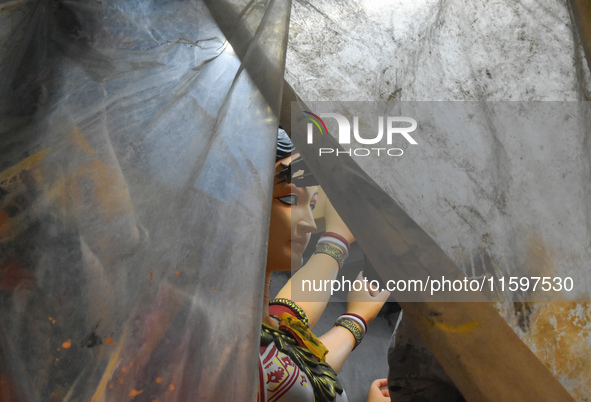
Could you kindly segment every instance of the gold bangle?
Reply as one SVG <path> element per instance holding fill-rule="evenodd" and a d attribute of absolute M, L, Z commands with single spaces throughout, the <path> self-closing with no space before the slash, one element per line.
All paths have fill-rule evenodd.
<path fill-rule="evenodd" d="M 309 329 L 309 321 L 307 316 L 304 310 L 298 305 L 291 300 L 283 298 L 277 298 L 270 301 L 268 305 L 282 305 L 288 308 L 294 312 L 299 320 L 301 320 Z"/>
<path fill-rule="evenodd" d="M 353 350 L 360 344 L 362 339 L 363 339 L 363 335 L 357 324 L 354 321 L 347 318 L 341 318 L 333 325 L 336 326 L 340 326 L 345 328 L 351 332 L 355 339 L 355 345 L 353 349 Z"/>
<path fill-rule="evenodd" d="M 345 259 L 345 255 L 340 248 L 332 244 L 326 243 L 317 244 L 315 254 L 326 254 L 330 256 L 336 260 L 339 265 L 339 270 L 341 269 L 344 263 Z"/>

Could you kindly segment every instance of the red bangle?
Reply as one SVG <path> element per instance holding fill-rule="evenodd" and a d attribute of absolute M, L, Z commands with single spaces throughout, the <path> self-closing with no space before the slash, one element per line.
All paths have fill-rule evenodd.
<path fill-rule="evenodd" d="M 366 332 L 368 328 L 368 325 L 365 319 L 359 315 L 352 313 L 344 313 L 343 316 L 352 316 L 357 318 L 361 320 L 365 326 Z"/>
<path fill-rule="evenodd" d="M 350 243 L 342 236 L 336 233 L 332 232 L 326 232 L 320 237 L 332 237 L 341 241 L 346 245 L 347 249 L 347 251 L 350 251 Z"/>

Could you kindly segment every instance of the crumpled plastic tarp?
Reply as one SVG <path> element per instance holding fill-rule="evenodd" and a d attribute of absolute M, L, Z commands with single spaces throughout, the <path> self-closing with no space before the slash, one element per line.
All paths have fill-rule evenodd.
<path fill-rule="evenodd" d="M 506 275 L 525 276 L 531 266 L 543 273 L 571 274 L 584 292 L 566 303 L 531 304 L 525 296 L 508 294 L 506 302 L 496 306 L 515 331 L 578 400 L 591 397 L 591 374 L 591 310 L 585 300 L 589 300 L 589 276 L 591 181 L 588 101 L 590 90 L 589 70 L 568 1 L 494 1 L 437 0 L 407 1 L 323 0 L 314 2 L 299 0 L 293 6 L 285 77 L 303 101 L 380 101 L 519 101 L 529 105 L 523 110 L 547 110 L 550 127 L 569 115 L 568 129 L 537 135 L 509 136 L 498 108 L 511 107 L 510 103 L 473 105 L 476 120 L 465 119 L 469 126 L 483 122 L 469 133 L 477 135 L 473 140 L 450 130 L 423 139 L 421 152 L 410 152 L 394 166 L 369 158 L 357 158 L 364 174 L 371 178 L 417 222 L 467 275 L 501 271 Z M 344 220 L 364 212 L 337 199 L 346 196 L 347 186 L 340 182 L 341 188 L 325 189 Z M 389 264 L 373 264 L 384 277 L 396 270 Z M 551 104 L 535 106 L 534 101 L 557 101 L 555 114 Z M 314 172 L 320 177 L 333 172 L 331 167 Z M 407 378 L 424 373 L 410 372 L 398 372 Z M 376 231 L 373 239 L 379 239 L 383 232 Z M 334 178 L 327 175 L 323 181 L 330 183 Z M 372 246 L 372 234 L 364 240 Z"/>
<path fill-rule="evenodd" d="M 278 109 L 280 104 L 290 8 L 289 1 L 101 1 L 85 2 L 28 0 L 0 4 L 0 266 L 0 400 L 124 400 L 134 397 L 146 400 L 250 400 L 254 398 L 264 270 Z"/>
<path fill-rule="evenodd" d="M 591 206 L 589 127 L 589 71 L 568 3 L 552 1 L 498 2 L 434 1 L 430 0 L 374 2 L 360 0 L 307 2 L 294 1 L 285 78 L 311 111 L 363 116 L 365 106 L 351 101 L 378 101 L 374 109 L 384 108 L 392 113 L 408 113 L 418 119 L 418 145 L 399 158 L 369 156 L 353 158 L 363 171 L 426 231 L 464 273 L 474 276 L 485 274 L 573 276 L 580 291 L 565 295 L 567 300 L 588 301 L 591 287 L 588 266 L 591 255 Z M 464 103 L 423 103 L 415 101 L 473 101 Z M 365 117 L 366 132 L 375 133 L 375 120 L 370 127 Z M 339 194 L 336 198 L 347 198 L 345 189 Z M 535 102 L 556 101 L 554 105 Z M 328 117 L 327 124 L 336 122 Z"/>
<path fill-rule="evenodd" d="M 0 208 L 0 368 L 2 398 L 15 395 L 24 400 L 120 400 L 131 397 L 165 400 L 253 400 L 268 213 L 273 149 L 280 99 L 290 6 L 289 1 L 197 0 L 186 2 L 127 1 L 117 2 L 28 1 L 4 2 L 0 7 Z M 588 99 L 589 73 L 565 3 L 548 1 L 498 2 L 439 1 L 297 0 L 292 11 L 286 77 L 303 100 L 457 100 L 578 101 Z M 550 304 L 545 308 L 525 303 L 503 307 L 505 317 L 574 395 L 583 395 L 591 373 L 589 353 L 591 318 L 586 304 Z M 496 259 L 493 242 L 466 202 L 459 213 L 438 198 L 437 183 L 421 199 L 411 176 L 391 176 L 365 165 L 365 174 L 377 181 L 410 217 L 429 228 L 441 248 L 452 247 L 456 237 L 445 228 L 458 226 L 465 239 L 471 239 L 466 255 L 483 252 Z M 580 161 L 577 177 L 588 176 L 591 152 L 587 133 L 571 143 Z M 580 187 L 578 205 L 590 205 L 589 181 Z M 589 237 L 589 209 L 576 227 Z M 549 240 L 541 233 L 531 246 L 534 251 Z M 501 156 L 494 149 L 483 148 L 492 161 Z M 327 193 L 338 194 L 340 183 L 328 184 Z M 502 188 L 503 175 L 488 178 Z M 350 211 L 336 204 L 346 221 Z M 588 133 L 588 119 L 583 115 L 581 127 Z M 555 322 L 553 331 L 537 331 Z M 532 213 L 520 206 L 514 213 Z M 552 344 L 558 335 L 564 342 Z"/>
<path fill-rule="evenodd" d="M 588 210 L 589 169 L 585 137 L 589 114 L 589 102 L 415 102 L 391 101 L 387 102 L 307 102 L 305 106 L 324 118 L 321 122 L 342 141 L 348 141 L 354 126 L 359 127 L 361 144 L 353 137 L 352 144 L 337 144 L 318 130 L 307 133 L 313 126 L 294 102 L 292 114 L 295 145 L 303 152 L 335 205 L 343 211 L 361 246 L 374 265 L 378 264 L 382 280 L 411 280 L 423 282 L 416 292 L 400 286 L 395 294 L 397 301 L 483 301 L 485 296 L 492 301 L 588 301 L 591 294 L 587 261 L 591 260 L 590 239 L 584 219 Z M 396 132 L 386 135 L 384 125 L 405 126 L 409 123 L 383 123 L 394 118 L 413 119 L 417 126 L 406 139 Z M 460 287 L 456 279 L 452 290 L 441 282 L 455 279 L 466 274 L 471 284 Z M 344 123 L 335 125 L 337 117 Z"/>

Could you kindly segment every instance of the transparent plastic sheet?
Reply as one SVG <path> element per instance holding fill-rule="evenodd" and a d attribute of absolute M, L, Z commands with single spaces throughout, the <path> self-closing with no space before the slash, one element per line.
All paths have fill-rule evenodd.
<path fill-rule="evenodd" d="M 292 138 L 337 209 L 344 218 L 382 280 L 382 290 L 387 282 L 398 282 L 392 296 L 399 302 L 441 301 L 470 302 L 496 301 L 499 311 L 523 340 L 575 398 L 583 400 L 589 395 L 590 362 L 589 267 L 590 255 L 588 221 L 590 171 L 587 138 L 589 123 L 589 102 L 401 102 L 360 104 L 355 102 L 309 102 L 305 105 L 294 102 L 292 106 Z M 325 120 L 329 133 L 341 133 L 329 113 L 340 113 L 351 122 L 358 115 L 363 137 L 374 138 L 378 119 L 366 123 L 371 111 L 386 115 L 415 117 L 420 127 L 412 134 L 419 144 L 409 145 L 400 137 L 394 138 L 395 156 L 387 155 L 385 141 L 375 145 L 339 145 L 330 135 L 322 135 L 305 117 L 304 110 L 312 110 Z M 391 355 L 391 374 L 411 397 L 423 395 L 422 391 L 436 392 L 438 388 L 424 388 L 420 379 L 430 379 L 434 385 L 444 382 L 453 385 L 421 342 L 419 333 L 408 328 L 409 322 L 403 319 L 399 327 L 401 337 Z M 294 300 L 313 300 L 314 294 L 292 288 Z M 308 143 L 305 124 L 313 127 L 314 146 Z M 546 288 L 549 284 L 568 283 L 570 288 Z M 466 277 L 471 285 L 456 288 Z M 337 279 L 336 291 L 346 283 Z M 307 289 L 317 289 L 318 284 L 308 284 Z M 415 380 L 418 388 L 409 390 Z M 444 276 L 449 285 L 442 285 Z"/>
<path fill-rule="evenodd" d="M 292 104 L 292 137 L 337 207 L 344 211 L 360 245 L 381 276 L 380 288 L 392 291 L 398 302 L 442 301 L 545 302 L 588 302 L 591 297 L 591 275 L 585 262 L 591 261 L 591 232 L 585 219 L 589 206 L 589 156 L 585 144 L 589 124 L 590 102 L 312 102 Z M 301 298 L 314 297 L 314 292 L 292 289 Z M 415 121 L 409 132 L 397 129 L 412 126 L 407 120 Z M 314 120 L 303 108 L 314 110 Z M 334 137 L 322 133 L 326 128 Z"/>
<path fill-rule="evenodd" d="M 299 0 L 293 3 L 285 78 L 304 101 L 383 101 L 394 100 L 413 101 L 452 100 L 523 101 L 536 100 L 573 101 L 589 99 L 590 82 L 588 69 L 567 1 L 539 0 L 512 1 L 420 0 L 415 1 L 395 0 L 321 0 L 317 1 Z"/>
<path fill-rule="evenodd" d="M 290 3 L 281 1 L 196 1 L 179 2 L 100 2 L 40 1 L 4 2 L 0 7 L 0 156 L 0 400 L 124 400 L 133 396 L 145 400 L 250 400 L 254 397 L 262 292 L 277 121 L 275 116 L 280 101 Z"/>
<path fill-rule="evenodd" d="M 293 4 L 287 60 L 286 79 L 300 98 L 306 101 L 421 101 L 430 100 L 505 101 L 583 101 L 589 99 L 590 88 L 589 71 L 568 3 L 551 1 L 496 2 L 436 1 L 429 0 L 376 2 L 360 0 L 311 2 L 299 0 Z M 587 105 L 580 105 L 576 141 L 558 129 L 553 140 L 561 142 L 563 159 L 555 159 L 554 149 L 534 138 L 514 139 L 498 135 L 499 122 L 491 109 L 478 112 L 489 125 L 489 137 L 476 152 L 463 137 L 459 143 L 445 138 L 431 146 L 433 152 L 427 161 L 405 161 L 405 173 L 367 163 L 353 173 L 366 188 L 367 202 L 372 203 L 374 185 L 402 206 L 403 212 L 422 225 L 432 239 L 455 260 L 458 269 L 492 266 L 493 260 L 508 260 L 519 269 L 528 264 L 554 269 L 568 269 L 587 274 L 579 280 L 588 290 L 590 191 L 589 183 L 591 154 Z M 588 303 L 574 301 L 562 303 L 531 303 L 513 295 L 506 302 L 497 304 L 497 309 L 519 336 L 577 399 L 588 399 L 591 395 L 591 341 L 588 335 L 591 328 L 591 310 Z M 334 205 L 349 224 L 364 204 L 348 200 L 348 186 L 337 180 L 334 171 L 345 167 L 324 165 L 314 173 L 323 178 L 326 192 L 336 198 Z M 527 199 L 532 200 L 539 191 L 539 205 L 551 206 L 557 199 L 567 200 L 564 205 L 554 204 L 559 214 L 548 217 L 538 209 L 522 205 L 512 216 L 494 216 L 497 202 L 514 207 Z M 565 177 L 551 175 L 510 195 L 507 191 L 539 164 L 555 164 Z M 500 196 L 481 217 L 477 205 L 496 192 Z M 543 186 L 553 180 L 552 189 L 575 184 L 561 194 L 546 194 Z M 424 373 L 410 371 L 408 364 L 397 372 L 405 380 Z M 457 181 L 426 179 L 439 176 L 455 164 L 451 174 Z M 445 196 L 467 197 L 462 204 L 445 204 Z M 557 226 L 556 218 L 564 212 L 573 226 Z M 377 231 L 364 239 L 370 250 L 382 232 Z M 470 242 L 470 247 L 453 250 L 452 245 L 460 240 Z M 503 244 L 513 250 L 508 256 L 501 253 Z M 495 227 L 497 239 L 492 239 L 488 226 Z M 373 267 L 387 273 L 391 265 L 387 265 Z M 403 353 L 408 345 L 402 344 L 396 352 Z M 490 163 L 489 169 L 473 168 Z M 485 159 L 473 160 L 479 154 Z M 545 227 L 552 220 L 555 226 Z M 316 158 L 308 152 L 307 159 Z"/>

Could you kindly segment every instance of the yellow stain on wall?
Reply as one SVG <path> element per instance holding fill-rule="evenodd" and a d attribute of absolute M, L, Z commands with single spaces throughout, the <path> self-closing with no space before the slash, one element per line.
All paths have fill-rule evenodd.
<path fill-rule="evenodd" d="M 586 400 L 591 397 L 591 305 L 587 303 L 563 302 L 538 303 L 535 310 L 529 317 L 529 330 L 522 337 L 523 341 L 528 344 L 537 357 L 549 368 L 573 396 L 577 400 Z"/>
<path fill-rule="evenodd" d="M 51 152 L 51 147 L 45 150 L 37 153 L 28 157 L 17 164 L 12 166 L 4 171 L 0 172 L 0 182 L 10 179 L 16 175 L 23 170 L 31 169 L 33 166 L 41 161 Z"/>
<path fill-rule="evenodd" d="M 522 304 L 524 314 L 520 315 L 519 333 L 522 340 L 554 375 L 576 400 L 591 400 L 591 303 L 561 302 L 554 302 L 542 303 L 529 302 Z M 519 276 L 556 276 L 555 261 L 556 253 L 552 246 L 546 244 L 541 233 L 527 234 L 527 241 L 525 245 L 525 261 L 519 272 Z"/>
<path fill-rule="evenodd" d="M 66 135 L 66 140 L 76 148 L 70 147 L 68 158 L 81 164 L 69 171 L 52 170 L 48 171 L 48 167 L 41 163 L 47 155 L 56 151 L 50 148 L 30 156 L 0 173 L 0 183 L 12 181 L 16 177 L 18 182 L 23 181 L 17 178 L 23 171 L 27 170 L 34 176 L 39 188 L 43 190 L 36 206 L 37 210 L 48 208 L 59 211 L 59 215 L 67 222 L 79 225 L 81 216 L 88 216 L 90 211 L 109 222 L 119 216 L 133 213 L 133 209 L 125 180 L 116 161 L 106 160 L 99 158 L 83 132 L 77 127 L 72 127 Z M 14 232 L 15 226 L 7 216 L 0 215 L 0 237 L 5 237 Z M 59 166 L 68 169 L 67 165 Z"/>
<path fill-rule="evenodd" d="M 476 320 L 468 323 L 460 325 L 451 325 L 443 323 L 433 323 L 433 326 L 436 328 L 449 333 L 466 333 L 475 329 L 479 324 Z"/>

